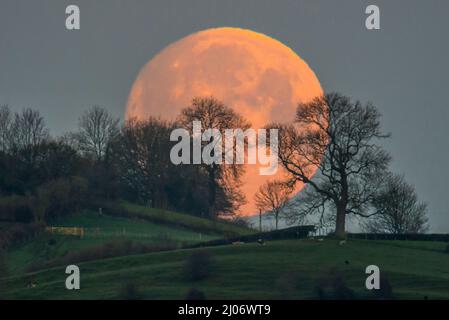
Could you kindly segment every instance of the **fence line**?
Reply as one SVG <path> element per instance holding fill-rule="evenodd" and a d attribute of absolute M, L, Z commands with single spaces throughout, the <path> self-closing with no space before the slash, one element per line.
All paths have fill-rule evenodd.
<path fill-rule="evenodd" d="M 85 231 L 83 227 L 51 227 L 51 226 L 45 228 L 46 232 L 48 232 L 52 234 L 69 235 L 81 237 L 79 238 L 83 239 L 85 235 Z"/>
<path fill-rule="evenodd" d="M 398 240 L 419 241 L 432 241 L 449 242 L 449 234 L 398 234 L 366 233 L 348 233 L 347 235 L 348 239 L 353 239 L 376 240 Z"/>
<path fill-rule="evenodd" d="M 89 238 L 101 238 L 116 237 L 133 238 L 162 239 L 171 240 L 173 239 L 173 235 L 169 233 L 141 233 L 129 232 L 124 228 L 120 230 L 114 231 L 102 231 L 101 228 L 70 227 L 57 227 L 49 226 L 45 228 L 46 232 L 53 234 L 63 235 L 76 236 L 82 239 Z M 201 233 L 197 233 L 198 240 L 202 241 L 204 235 Z"/>

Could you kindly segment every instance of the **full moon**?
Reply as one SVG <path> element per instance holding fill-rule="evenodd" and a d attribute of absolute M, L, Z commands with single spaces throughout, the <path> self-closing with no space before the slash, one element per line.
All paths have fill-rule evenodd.
<path fill-rule="evenodd" d="M 182 109 L 190 105 L 193 98 L 213 96 L 233 109 L 249 121 L 254 129 L 261 128 L 271 122 L 290 122 L 294 120 L 296 106 L 324 94 L 319 81 L 309 66 L 290 48 L 267 35 L 244 29 L 226 27 L 209 29 L 192 34 L 173 43 L 161 51 L 142 68 L 130 91 L 126 109 L 126 118 L 146 119 L 151 116 L 167 120 L 175 120 Z M 241 190 L 246 197 L 247 203 L 241 207 L 238 213 L 242 215 L 251 215 L 257 213 L 254 197 L 260 186 L 269 180 L 285 178 L 285 170 L 279 165 L 277 174 L 270 176 L 259 176 L 259 165 L 245 165 L 246 171 L 242 178 Z M 295 192 L 299 192 L 304 185 L 297 184 Z"/>

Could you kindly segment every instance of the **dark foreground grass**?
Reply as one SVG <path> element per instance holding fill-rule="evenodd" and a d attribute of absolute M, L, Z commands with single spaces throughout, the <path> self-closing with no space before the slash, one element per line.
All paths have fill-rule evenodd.
<path fill-rule="evenodd" d="M 318 297 L 317 284 L 331 274 L 338 273 L 357 298 L 373 298 L 373 294 L 365 289 L 365 269 L 367 265 L 375 264 L 387 275 L 395 297 L 401 299 L 449 299 L 449 254 L 445 253 L 446 243 L 428 242 L 375 241 L 353 240 L 342 246 L 335 240 L 326 239 L 322 242 L 311 240 L 295 240 L 267 242 L 265 246 L 254 244 L 235 245 L 201 249 L 177 250 L 101 260 L 80 264 L 81 274 L 81 290 L 69 291 L 64 288 L 65 278 L 64 268 L 55 268 L 21 276 L 16 276 L 0 280 L 0 285 L 5 289 L 7 298 L 42 299 L 115 299 L 121 296 L 124 286 L 130 283 L 138 284 L 139 295 L 147 299 L 183 299 L 192 287 L 198 288 L 210 299 L 314 299 Z M 192 253 L 206 249 L 213 258 L 208 278 L 198 281 L 193 281 L 185 276 L 184 268 L 185 262 Z M 31 282 L 35 284 L 34 289 L 27 286 Z"/>

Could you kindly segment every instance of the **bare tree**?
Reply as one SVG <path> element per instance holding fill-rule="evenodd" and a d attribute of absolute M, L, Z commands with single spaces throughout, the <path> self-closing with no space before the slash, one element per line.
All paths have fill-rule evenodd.
<path fill-rule="evenodd" d="M 12 125 L 13 117 L 9 108 L 7 105 L 4 105 L 0 106 L 0 151 L 5 152 L 6 152 L 10 149 L 11 145 L 11 129 Z"/>
<path fill-rule="evenodd" d="M 96 161 L 104 160 L 106 154 L 111 142 L 119 133 L 119 118 L 113 118 L 105 109 L 98 106 L 94 106 L 85 112 L 79 119 L 79 127 L 80 131 L 76 135 L 79 142 L 80 149 L 87 154 L 92 155 Z"/>
<path fill-rule="evenodd" d="M 29 166 L 33 167 L 39 152 L 39 148 L 44 142 L 48 140 L 50 135 L 45 123 L 44 118 L 40 115 L 39 111 L 28 108 L 19 113 L 15 113 L 13 121 L 11 125 L 10 142 L 10 151 L 20 156 L 20 159 Z"/>
<path fill-rule="evenodd" d="M 255 196 L 255 200 L 257 208 L 263 211 L 269 211 L 271 215 L 273 215 L 275 219 L 275 225 L 276 231 L 278 228 L 278 222 L 282 211 L 286 208 L 291 194 L 293 190 L 289 185 L 284 182 L 277 180 L 268 181 L 268 182 L 261 186 Z"/>
<path fill-rule="evenodd" d="M 381 132 L 379 119 L 381 115 L 372 104 L 362 105 L 359 101 L 353 102 L 347 97 L 336 93 L 332 93 L 315 99 L 311 102 L 298 105 L 296 114 L 295 125 L 271 125 L 279 129 L 279 160 L 291 176 L 291 183 L 301 182 L 306 184 L 314 195 L 307 198 L 313 202 L 308 205 L 309 213 L 315 213 L 320 210 L 327 207 L 334 210 L 336 219 L 335 234 L 339 237 L 344 237 L 345 231 L 346 215 L 351 214 L 367 217 L 374 213 L 367 212 L 371 202 L 377 191 L 382 176 L 390 160 L 390 156 L 379 146 L 375 143 L 377 139 L 385 138 L 390 136 Z M 312 179 L 313 173 L 318 169 L 317 173 Z"/>
<path fill-rule="evenodd" d="M 426 203 L 418 202 L 418 198 L 413 186 L 407 183 L 403 176 L 390 174 L 385 179 L 384 186 L 372 203 L 379 214 L 368 220 L 362 225 L 368 232 L 401 234 L 406 233 L 422 233 L 428 230 L 427 208 Z"/>
<path fill-rule="evenodd" d="M 230 214 L 240 206 L 244 202 L 244 198 L 238 191 L 238 186 L 239 180 L 244 171 L 244 166 L 236 164 L 213 163 L 200 165 L 208 173 L 208 196 L 209 208 L 208 213 L 210 217 L 216 217 L 217 214 Z M 202 130 L 213 129 L 218 129 L 223 136 L 226 129 L 237 129 L 247 130 L 251 125 L 233 110 L 211 96 L 206 98 L 194 98 L 190 107 L 183 109 L 179 118 L 179 122 L 188 130 L 193 131 L 192 125 L 193 121 L 200 121 L 202 125 Z M 232 205 L 226 213 L 222 211 L 223 206 L 217 206 L 218 185 L 222 186 L 221 190 L 225 193 L 221 199 L 225 201 L 231 201 Z M 208 141 L 202 141 L 203 146 L 214 142 L 213 137 Z"/>
<path fill-rule="evenodd" d="M 12 141 L 13 147 L 16 149 L 23 149 L 35 147 L 39 145 L 49 137 L 49 133 L 47 128 L 45 122 L 44 118 L 40 115 L 39 111 L 28 108 L 19 113 L 16 113 L 11 127 Z"/>

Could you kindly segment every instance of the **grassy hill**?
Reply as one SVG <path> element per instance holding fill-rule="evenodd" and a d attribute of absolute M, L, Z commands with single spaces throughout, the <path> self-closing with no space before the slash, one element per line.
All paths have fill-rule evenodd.
<path fill-rule="evenodd" d="M 194 287 L 202 290 L 209 299 L 309 299 L 318 297 L 318 288 L 322 288 L 328 297 L 332 297 L 332 290 L 325 285 L 332 282 L 332 277 L 339 274 L 346 287 L 353 291 L 356 298 L 372 298 L 373 294 L 364 288 L 366 266 L 375 264 L 387 275 L 395 297 L 409 299 L 422 299 L 425 295 L 430 299 L 449 299 L 449 254 L 445 252 L 446 243 L 431 242 L 379 241 L 354 240 L 340 246 L 337 240 L 326 239 L 321 242 L 309 239 L 305 240 L 272 241 L 263 246 L 256 244 L 231 245 L 204 249 L 188 249 L 145 254 L 93 261 L 80 264 L 81 274 L 81 291 L 67 291 L 64 286 L 65 277 L 64 268 L 59 267 L 25 275 L 15 276 L 0 280 L 0 286 L 7 288 L 6 294 L 8 298 L 45 299 L 114 299 L 119 297 L 127 283 L 133 283 L 144 298 L 153 299 L 183 299 L 190 288 Z M 185 262 L 192 254 L 206 249 L 212 259 L 208 277 L 199 281 L 189 280 L 185 275 Z M 29 282 L 37 284 L 33 289 L 26 286 Z"/>
<path fill-rule="evenodd" d="M 254 232 L 254 230 L 232 223 L 222 220 L 212 220 L 166 210 L 145 207 L 127 202 L 120 202 L 119 207 L 129 216 L 154 222 L 156 223 L 172 225 L 182 227 L 199 232 L 214 233 L 218 233 L 227 236 L 232 236 L 249 234 Z"/>
<path fill-rule="evenodd" d="M 253 232 L 249 229 L 223 221 L 214 221 L 184 214 L 163 210 L 144 207 L 123 202 L 114 211 L 115 216 L 107 215 L 108 209 L 103 210 L 106 214 L 100 215 L 96 212 L 87 210 L 80 214 L 63 218 L 53 222 L 50 226 L 61 227 L 81 227 L 85 229 L 85 234 L 83 238 L 72 236 L 45 233 L 22 245 L 12 248 L 8 255 L 8 262 L 10 273 L 19 274 L 24 272 L 31 267 L 35 269 L 40 268 L 45 264 L 56 265 L 67 262 L 62 258 L 72 255 L 70 261 L 100 252 L 110 251 L 105 253 L 108 256 L 129 254 L 135 251 L 155 251 L 179 248 L 185 245 L 221 238 L 227 235 L 246 234 Z"/>

